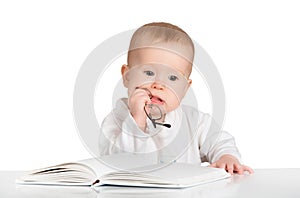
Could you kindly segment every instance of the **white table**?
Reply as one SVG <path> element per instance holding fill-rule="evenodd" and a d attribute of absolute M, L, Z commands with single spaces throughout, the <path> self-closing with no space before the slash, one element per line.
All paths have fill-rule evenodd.
<path fill-rule="evenodd" d="M 270 197 L 274 198 L 278 197 L 283 198 L 300 198 L 300 169 L 257 169 L 253 175 L 242 175 L 244 176 L 235 175 L 228 179 L 204 185 L 200 185 L 192 188 L 180 189 L 166 189 L 144 188 L 116 187 L 101 187 L 94 189 L 87 187 L 67 187 L 45 186 L 32 186 L 16 185 L 14 181 L 18 177 L 24 172 L 20 171 L 0 171 L 0 197 L 3 198 L 29 197 L 33 198 L 38 197 L 51 197 L 55 198 L 62 197 L 70 197 L 74 198 L 85 197 L 95 198 L 106 197 L 116 198 L 121 197 L 141 197 L 145 198 L 164 197 L 170 197 L 174 198 L 181 197 L 187 198 L 192 197 L 208 197 L 212 198 L 217 197 L 237 197 L 242 198 L 249 197 L 253 198 L 262 197 Z"/>

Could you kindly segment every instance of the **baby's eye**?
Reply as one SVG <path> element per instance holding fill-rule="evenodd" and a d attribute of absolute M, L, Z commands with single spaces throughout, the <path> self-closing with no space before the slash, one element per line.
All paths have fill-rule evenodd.
<path fill-rule="evenodd" d="M 168 80 L 174 81 L 178 80 L 178 77 L 174 75 L 170 75 L 168 78 L 170 79 Z"/>
<path fill-rule="evenodd" d="M 143 72 L 148 76 L 154 76 L 156 74 L 152 71 L 148 70 Z"/>

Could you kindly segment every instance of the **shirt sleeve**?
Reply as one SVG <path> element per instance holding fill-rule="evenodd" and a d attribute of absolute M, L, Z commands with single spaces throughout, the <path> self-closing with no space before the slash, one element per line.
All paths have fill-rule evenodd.
<path fill-rule="evenodd" d="M 232 155 L 238 159 L 240 162 L 241 160 L 241 156 L 236 145 L 235 141 L 233 136 L 227 132 L 222 130 L 219 126 L 209 114 L 204 114 L 203 119 L 202 118 L 198 125 L 199 139 L 200 154 L 202 161 L 207 161 L 211 163 L 215 162 L 216 161 L 222 156 L 226 154 L 228 154 Z"/>

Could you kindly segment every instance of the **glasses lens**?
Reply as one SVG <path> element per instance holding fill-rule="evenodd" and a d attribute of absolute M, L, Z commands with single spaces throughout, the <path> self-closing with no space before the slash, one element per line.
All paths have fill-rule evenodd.
<path fill-rule="evenodd" d="M 162 118 L 162 112 L 159 106 L 154 104 L 148 104 L 147 103 L 146 108 L 147 113 L 151 119 L 158 120 Z"/>

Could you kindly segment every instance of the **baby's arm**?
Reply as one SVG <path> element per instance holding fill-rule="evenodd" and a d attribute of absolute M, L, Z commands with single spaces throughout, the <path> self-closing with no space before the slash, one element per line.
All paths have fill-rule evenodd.
<path fill-rule="evenodd" d="M 221 131 L 217 130 L 221 128 L 217 127 L 217 124 L 208 114 L 206 118 L 209 123 L 204 133 L 205 139 L 204 142 L 202 137 L 202 146 L 205 142 L 205 149 L 202 149 L 202 155 L 205 155 L 211 164 L 210 167 L 221 168 L 225 169 L 227 171 L 232 174 L 236 173 L 240 174 L 244 174 L 245 170 L 246 171 L 253 174 L 253 170 L 249 167 L 241 164 L 240 159 L 240 154 L 234 140 L 234 137 L 225 131 Z M 212 134 L 212 131 L 218 131 L 218 133 Z M 211 127 L 211 131 L 209 131 L 209 127 Z"/>
<path fill-rule="evenodd" d="M 136 89 L 131 95 L 128 100 L 128 106 L 131 114 L 136 123 L 142 131 L 145 131 L 146 129 L 146 123 L 147 117 L 144 111 L 144 108 L 145 104 L 150 103 L 151 101 L 149 97 L 147 92 L 143 89 Z"/>
<path fill-rule="evenodd" d="M 103 121 L 101 126 L 99 138 L 98 143 L 99 155 L 107 155 L 115 153 L 132 152 L 145 152 L 146 150 L 153 149 L 155 145 L 152 139 L 149 135 L 143 131 L 138 127 L 136 122 L 131 114 L 128 109 L 128 103 L 126 99 L 118 100 L 116 107 Z"/>

